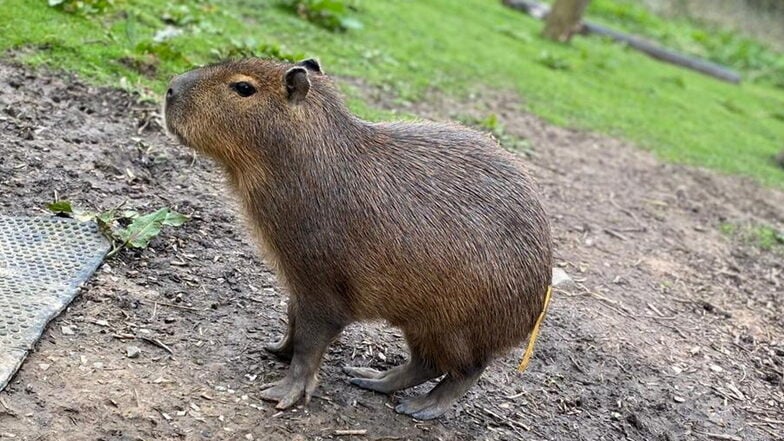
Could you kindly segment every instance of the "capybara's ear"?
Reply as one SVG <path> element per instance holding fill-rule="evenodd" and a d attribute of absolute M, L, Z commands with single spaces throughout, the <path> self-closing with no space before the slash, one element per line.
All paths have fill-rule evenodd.
<path fill-rule="evenodd" d="M 294 104 L 298 104 L 305 100 L 311 85 L 307 70 L 305 67 L 295 66 L 286 71 L 284 78 L 289 101 Z"/>
<path fill-rule="evenodd" d="M 309 58 L 301 61 L 297 63 L 297 66 L 301 66 L 304 67 L 310 71 L 322 74 L 324 73 L 321 66 L 319 61 L 313 58 Z"/>

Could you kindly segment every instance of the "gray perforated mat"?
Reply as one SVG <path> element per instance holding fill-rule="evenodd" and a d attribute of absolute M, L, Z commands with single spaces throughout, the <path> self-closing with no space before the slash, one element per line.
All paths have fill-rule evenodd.
<path fill-rule="evenodd" d="M 79 288 L 97 268 L 108 251 L 110 245 L 93 223 L 83 223 L 60 218 L 8 217 L 0 216 L 0 391 L 4 388 L 44 330 L 48 322 L 55 317 L 73 300 Z"/>

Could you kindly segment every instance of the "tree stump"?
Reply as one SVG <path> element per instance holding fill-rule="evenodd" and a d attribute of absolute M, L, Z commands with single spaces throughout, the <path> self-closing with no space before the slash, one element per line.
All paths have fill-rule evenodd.
<path fill-rule="evenodd" d="M 546 18 L 546 25 L 543 31 L 543 36 L 549 39 L 561 42 L 568 42 L 571 38 L 573 34 L 579 32 L 581 24 L 581 20 L 585 10 L 590 0 L 556 0 L 550 12 Z"/>

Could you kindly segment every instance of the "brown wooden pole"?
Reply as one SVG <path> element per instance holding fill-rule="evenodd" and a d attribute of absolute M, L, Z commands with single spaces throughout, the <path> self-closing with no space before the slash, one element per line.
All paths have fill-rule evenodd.
<path fill-rule="evenodd" d="M 641 38 L 624 34 L 596 24 L 590 23 L 584 23 L 581 32 L 587 34 L 594 34 L 604 36 L 625 44 L 654 58 L 665 62 L 687 68 L 713 77 L 718 79 L 737 84 L 741 81 L 741 77 L 738 73 L 712 62 L 684 55 L 669 49 L 664 48 Z"/>

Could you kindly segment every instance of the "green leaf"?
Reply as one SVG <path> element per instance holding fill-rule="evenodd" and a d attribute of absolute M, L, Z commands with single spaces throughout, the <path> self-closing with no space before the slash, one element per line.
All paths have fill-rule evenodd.
<path fill-rule="evenodd" d="M 182 214 L 172 210 L 169 210 L 167 215 L 163 221 L 163 225 L 177 227 L 182 225 L 190 219 L 188 217 Z"/>
<path fill-rule="evenodd" d="M 93 221 L 97 221 L 98 215 L 97 213 L 90 211 L 83 211 L 76 209 L 73 213 L 73 218 L 81 222 Z"/>
<path fill-rule="evenodd" d="M 133 220 L 141 215 L 136 211 L 132 210 L 126 210 L 121 213 L 121 214 L 120 218 L 129 219 Z"/>
<path fill-rule="evenodd" d="M 128 246 L 132 248 L 146 248 L 153 239 L 159 235 L 163 226 L 179 226 L 185 223 L 189 218 L 179 213 L 166 208 L 161 208 L 155 212 L 145 215 L 136 217 L 133 221 L 127 228 L 118 230 L 117 233 L 121 240 Z"/>
<path fill-rule="evenodd" d="M 111 225 L 117 218 L 115 214 L 115 210 L 108 210 L 94 216 L 95 220 L 100 224 Z"/>
<path fill-rule="evenodd" d="M 136 248 L 145 248 L 149 245 L 150 241 L 159 235 L 163 224 L 163 220 L 167 215 L 169 209 L 163 208 L 155 212 L 136 218 L 127 228 L 116 231 L 120 237 L 129 247 Z"/>
<path fill-rule="evenodd" d="M 56 214 L 62 214 L 64 213 L 69 214 L 73 213 L 72 205 L 70 201 L 63 200 L 57 201 L 51 203 L 46 206 L 51 211 Z"/>

